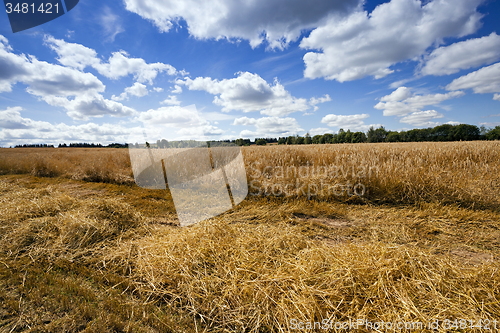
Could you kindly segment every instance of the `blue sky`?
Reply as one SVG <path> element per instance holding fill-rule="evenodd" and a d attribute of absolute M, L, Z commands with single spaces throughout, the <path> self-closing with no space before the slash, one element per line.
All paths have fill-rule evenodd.
<path fill-rule="evenodd" d="M 5 12 L 0 13 L 0 147 L 26 143 L 99 142 L 129 142 L 131 134 L 145 133 L 150 139 L 226 139 L 333 133 L 340 128 L 365 131 L 372 125 L 394 130 L 429 127 L 446 123 L 466 123 L 489 127 L 500 125 L 500 8 L 499 0 L 401 0 L 379 1 L 339 0 L 258 0 L 247 2 L 232 0 L 138 0 L 106 1 L 82 0 L 71 12 L 43 25 L 13 35 Z"/>

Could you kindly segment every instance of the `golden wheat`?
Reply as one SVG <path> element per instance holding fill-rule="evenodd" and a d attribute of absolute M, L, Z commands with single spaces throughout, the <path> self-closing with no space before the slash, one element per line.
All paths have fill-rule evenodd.
<path fill-rule="evenodd" d="M 498 179 L 500 172 L 500 141 L 480 142 L 356 144 L 327 145 L 244 147 L 243 152 L 251 194 L 295 197 L 301 196 L 332 200 L 395 203 L 435 202 L 494 208 L 500 206 L 500 183 Z M 26 173 L 38 176 L 58 176 L 89 181 L 124 183 L 133 183 L 133 176 L 127 149 L 71 149 L 0 149 L 0 173 L 7 174 Z"/>
<path fill-rule="evenodd" d="M 67 178 L 97 182 L 133 183 L 133 176 L 127 149 L 78 148 L 19 148 L 17 149 L 0 149 L 0 174 L 29 174 L 40 177 L 50 177 L 61 176 Z"/>
<path fill-rule="evenodd" d="M 500 142 L 453 142 L 447 143 L 354 144 L 344 145 L 283 146 L 252 147 L 245 148 L 244 152 L 251 192 L 264 195 L 302 196 L 315 197 L 321 199 L 350 200 L 390 203 L 405 203 L 432 202 L 464 204 L 468 206 L 481 206 L 497 209 L 500 205 Z M 346 189 L 350 189 L 350 196 Z"/>

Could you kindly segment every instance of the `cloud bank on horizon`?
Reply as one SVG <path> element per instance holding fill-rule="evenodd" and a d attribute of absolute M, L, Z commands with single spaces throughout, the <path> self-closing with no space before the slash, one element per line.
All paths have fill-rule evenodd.
<path fill-rule="evenodd" d="M 130 133 L 140 133 L 146 129 L 170 139 L 224 139 L 286 136 L 309 133 L 313 135 L 338 130 L 366 131 L 370 126 L 385 126 L 393 130 L 462 123 L 490 126 L 500 125 L 500 39 L 497 20 L 500 11 L 495 1 L 477 0 L 393 0 L 389 1 L 321 0 L 306 2 L 299 0 L 260 0 L 244 3 L 234 0 L 201 1 L 197 0 L 127 0 L 114 7 L 90 0 L 74 9 L 74 17 L 49 22 L 52 31 L 13 35 L 0 32 L 0 146 L 29 143 L 90 142 L 125 142 Z M 103 14 L 87 21 L 92 6 Z"/>

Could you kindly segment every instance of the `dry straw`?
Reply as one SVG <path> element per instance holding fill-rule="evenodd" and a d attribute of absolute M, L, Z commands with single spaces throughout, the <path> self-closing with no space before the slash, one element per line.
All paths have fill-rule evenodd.
<path fill-rule="evenodd" d="M 172 230 L 168 233 L 147 237 L 133 243 L 137 253 L 134 258 L 136 280 L 141 281 L 140 289 L 173 306 L 190 312 L 215 331 L 254 332 L 290 332 L 293 320 L 310 322 L 327 320 L 331 323 L 362 319 L 371 321 L 410 322 L 427 323 L 437 319 L 458 318 L 474 319 L 479 318 L 494 320 L 500 314 L 498 264 L 490 264 L 479 267 L 461 267 L 455 263 L 408 246 L 392 246 L 380 243 L 339 243 L 333 246 L 311 240 L 301 232 L 299 227 L 282 224 L 267 225 L 232 224 L 221 219 L 183 230 Z"/>

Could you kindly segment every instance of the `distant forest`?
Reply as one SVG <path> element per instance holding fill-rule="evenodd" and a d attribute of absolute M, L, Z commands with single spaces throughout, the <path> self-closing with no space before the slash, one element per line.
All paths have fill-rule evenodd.
<path fill-rule="evenodd" d="M 253 144 L 260 145 L 264 145 L 271 143 L 282 145 L 319 144 L 361 143 L 400 142 L 457 141 L 490 140 L 500 140 L 500 125 L 493 128 L 480 127 L 464 124 L 456 125 L 444 124 L 432 128 L 418 129 L 414 129 L 406 131 L 388 131 L 382 126 L 376 129 L 372 127 L 365 133 L 360 131 L 355 132 L 340 130 L 335 134 L 328 133 L 321 135 L 315 135 L 311 137 L 308 132 L 304 137 L 298 135 L 285 137 L 273 138 L 256 138 L 253 142 L 249 139 L 244 139 L 213 141 L 208 142 L 208 146 L 248 146 Z M 164 139 L 151 144 L 146 141 L 146 145 L 133 144 L 132 146 L 137 148 L 145 146 L 155 148 L 187 148 L 200 146 L 200 142 L 192 140 L 178 141 L 168 141 Z M 63 144 L 59 144 L 58 148 L 128 148 L 127 144 L 114 143 L 104 146 L 100 144 L 88 143 L 70 143 L 69 145 Z M 40 144 L 16 145 L 15 148 L 54 148 L 54 145 Z"/>
<path fill-rule="evenodd" d="M 85 143 L 71 143 L 68 145 L 64 143 L 65 144 L 60 144 L 59 143 L 58 148 L 128 148 L 128 144 L 113 143 L 106 146 L 101 145 L 103 144 Z M 54 148 L 54 145 L 40 144 L 26 144 L 22 145 L 16 145 L 15 148 Z"/>
<path fill-rule="evenodd" d="M 338 133 L 334 134 L 327 133 L 327 134 L 311 136 L 307 134 L 303 137 L 298 136 L 280 137 L 277 144 L 321 144 L 330 143 L 334 144 L 339 143 L 362 143 L 367 142 L 371 143 L 390 142 L 408 142 L 441 141 L 462 141 L 485 140 L 500 140 L 500 126 L 488 129 L 483 126 L 479 128 L 478 126 L 464 124 L 456 125 L 444 124 L 433 128 L 419 129 L 414 129 L 406 131 L 388 131 L 382 126 L 376 129 L 372 127 L 366 133 L 362 132 L 352 132 L 349 130 L 345 131 L 341 128 Z M 256 139 L 256 144 L 265 144 L 263 141 L 268 139 Z"/>

